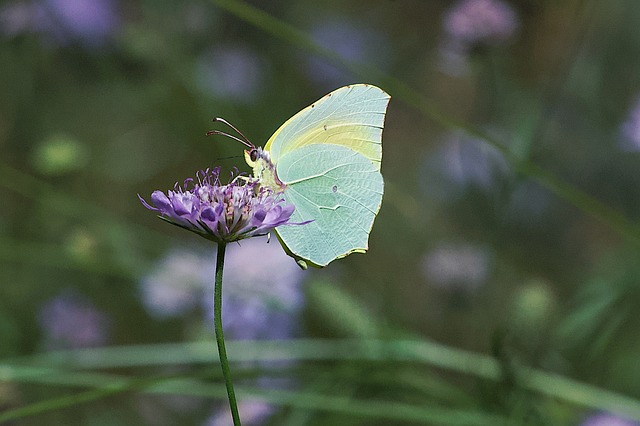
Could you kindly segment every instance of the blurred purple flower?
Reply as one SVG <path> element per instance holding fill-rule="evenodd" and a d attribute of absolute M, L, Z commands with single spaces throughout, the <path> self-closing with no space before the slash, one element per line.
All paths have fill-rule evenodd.
<path fill-rule="evenodd" d="M 640 151 L 640 97 L 638 97 L 629 112 L 626 121 L 622 124 L 620 129 L 622 138 L 619 145 L 622 150 L 629 152 L 636 152 Z"/>
<path fill-rule="evenodd" d="M 500 0 L 461 0 L 450 8 L 443 17 L 443 26 L 445 37 L 440 46 L 441 69 L 449 74 L 458 75 L 467 73 L 467 63 L 469 52 L 474 46 L 481 44 L 493 45 L 506 43 L 513 38 L 518 30 L 519 24 L 518 18 L 514 10 L 506 3 Z"/>
<path fill-rule="evenodd" d="M 103 44 L 108 37 L 112 34 L 119 24 L 119 18 L 116 11 L 116 6 L 114 0 L 42 0 L 30 2 L 21 2 L 8 5 L 0 9 L 0 27 L 5 35 L 12 36 L 24 33 L 41 33 L 47 36 L 45 40 L 49 42 L 53 40 L 57 44 L 66 44 L 74 40 L 78 40 L 91 46 Z"/>
<path fill-rule="evenodd" d="M 181 188 L 176 182 L 173 191 L 164 192 L 157 190 L 152 193 L 151 198 L 154 207 L 138 196 L 145 207 L 159 213 L 161 218 L 173 224 L 196 233 L 210 240 L 220 243 L 226 243 L 269 233 L 273 228 L 286 224 L 294 210 L 294 206 L 286 204 L 280 194 L 276 194 L 264 187 L 260 187 L 256 179 L 233 179 L 229 184 L 221 185 L 219 178 L 220 168 L 198 172 L 196 176 L 197 180 L 187 179 Z"/>
<path fill-rule="evenodd" d="M 24 33 L 45 31 L 51 28 L 52 24 L 46 9 L 41 3 L 29 2 L 17 2 L 3 5 L 0 9 L 0 31 L 5 36 L 13 37 Z"/>
<path fill-rule="evenodd" d="M 87 42 L 91 44 L 103 42 L 106 37 L 110 35 L 118 23 L 115 5 L 113 0 L 44 0 L 47 8 L 54 15 L 54 20 L 58 22 L 66 32 L 70 33 L 72 36 Z"/>
<path fill-rule="evenodd" d="M 237 102 L 250 102 L 254 100 L 264 85 L 266 69 L 264 62 L 257 53 L 248 47 L 240 46 L 225 46 L 214 50 L 203 55 L 198 59 L 195 69 L 196 75 L 196 82 L 202 90 L 215 96 L 228 99 Z"/>
<path fill-rule="evenodd" d="M 224 276 L 226 284 L 223 294 L 223 322 L 226 336 L 235 339 L 277 338 L 282 339 L 293 337 L 299 322 L 299 315 L 303 305 L 303 296 L 301 288 L 304 272 L 284 253 L 279 244 L 257 239 L 247 239 L 236 245 L 228 245 L 226 254 Z M 140 293 L 144 306 L 153 317 L 160 318 L 179 316 L 201 303 L 210 322 L 213 318 L 213 280 L 215 265 L 215 252 L 207 250 L 201 252 L 182 250 L 171 250 L 150 275 L 143 278 L 140 284 Z"/>
<path fill-rule="evenodd" d="M 225 334 L 233 339 L 283 339 L 292 337 L 299 323 L 299 315 L 303 305 L 303 296 L 300 286 L 305 273 L 283 252 L 279 244 L 266 244 L 260 240 L 255 239 L 243 241 L 238 245 L 228 246 L 225 263 L 225 289 L 223 293 L 223 324 L 225 324 Z M 213 319 L 213 286 L 208 286 L 203 303 L 208 318 Z"/>
<path fill-rule="evenodd" d="M 437 287 L 453 289 L 476 290 L 486 281 L 490 271 L 491 255 L 487 249 L 469 244 L 443 244 L 433 249 L 425 254 L 422 261 L 422 268 L 424 276 L 430 284 Z"/>
<path fill-rule="evenodd" d="M 640 426 L 640 423 L 629 420 L 615 415 L 610 413 L 600 413 L 589 417 L 582 422 L 580 426 Z"/>
<path fill-rule="evenodd" d="M 482 141 L 472 139 L 464 135 L 455 133 L 448 136 L 442 146 L 428 157 L 422 169 L 422 175 L 423 189 L 427 195 L 442 198 L 449 198 L 461 195 L 466 190 L 471 187 L 486 191 L 493 189 L 496 184 L 509 170 L 507 162 L 499 151 Z"/>
<path fill-rule="evenodd" d="M 39 314 L 39 323 L 45 335 L 45 345 L 50 349 L 58 349 L 94 347 L 106 344 L 108 337 L 109 322 L 107 315 L 99 311 L 84 297 L 72 291 L 64 291 L 44 305 Z"/>
<path fill-rule="evenodd" d="M 244 426 L 259 426 L 267 423 L 270 416 L 274 413 L 274 409 L 275 408 L 264 402 L 247 400 L 249 401 L 238 401 L 238 410 Z M 203 426 L 229 426 L 233 424 L 231 413 L 227 406 L 223 409 L 217 410 L 204 424 Z"/>
<path fill-rule="evenodd" d="M 142 302 L 149 313 L 156 318 L 165 318 L 179 316 L 199 305 L 202 294 L 205 290 L 207 283 L 212 282 L 215 268 L 213 253 L 209 256 L 204 256 L 194 252 L 178 249 L 170 251 L 154 270 L 142 279 L 139 286 Z"/>
<path fill-rule="evenodd" d="M 499 158 L 493 150 L 480 141 L 472 141 L 459 138 L 451 138 L 442 151 L 443 169 L 444 174 L 451 179 L 451 182 L 461 187 L 468 186 L 476 186 L 486 190 L 493 186 L 495 178 L 495 172 L 494 163 Z"/>
<path fill-rule="evenodd" d="M 384 35 L 369 28 L 359 28 L 350 21 L 338 18 L 333 20 L 323 20 L 310 30 L 310 36 L 317 44 L 336 53 L 340 57 L 350 62 L 365 63 L 373 63 L 381 68 L 385 68 L 389 60 L 391 50 L 388 42 Z M 307 68 L 309 76 L 318 82 L 332 88 L 352 82 L 351 74 L 333 64 L 324 58 L 312 56 L 307 59 Z"/>
<path fill-rule="evenodd" d="M 505 2 L 498 0 L 461 0 L 450 8 L 446 13 L 443 19 L 443 28 L 449 38 L 463 44 L 470 45 L 477 43 L 495 43 L 507 41 L 514 36 L 518 28 L 518 19 L 514 10 Z"/>

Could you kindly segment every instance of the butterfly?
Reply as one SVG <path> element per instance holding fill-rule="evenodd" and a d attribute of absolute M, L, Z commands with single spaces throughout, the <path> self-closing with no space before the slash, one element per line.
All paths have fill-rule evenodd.
<path fill-rule="evenodd" d="M 226 122 L 245 139 L 234 138 L 246 144 L 245 159 L 261 185 L 282 194 L 286 202 L 294 205 L 295 209 L 290 221 L 304 224 L 300 226 L 281 226 L 275 229 L 276 234 L 286 252 L 306 270 L 307 265 L 323 267 L 352 253 L 367 252 L 369 235 L 381 205 L 384 185 L 380 170 L 382 155 L 382 134 L 387 106 L 391 97 L 379 87 L 366 84 L 355 84 L 340 88 L 328 94 L 287 120 L 269 139 L 263 148 L 255 146 L 234 127 L 222 119 L 213 120 Z M 208 133 L 225 134 L 217 130 Z"/>

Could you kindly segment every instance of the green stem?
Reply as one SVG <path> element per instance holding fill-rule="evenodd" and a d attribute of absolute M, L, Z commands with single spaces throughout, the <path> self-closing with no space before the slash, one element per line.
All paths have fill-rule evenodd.
<path fill-rule="evenodd" d="M 222 371 L 224 378 L 231 412 L 234 426 L 241 426 L 240 418 L 238 412 L 235 394 L 232 381 L 225 347 L 222 323 L 222 279 L 223 275 L 224 259 L 226 247 L 225 243 L 218 243 L 215 278 L 214 299 L 214 323 L 216 339 Z"/>

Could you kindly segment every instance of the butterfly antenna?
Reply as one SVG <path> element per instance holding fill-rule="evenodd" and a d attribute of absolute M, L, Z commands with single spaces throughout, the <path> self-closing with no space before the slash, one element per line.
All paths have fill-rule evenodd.
<path fill-rule="evenodd" d="M 252 147 L 250 148 L 255 148 L 255 145 L 238 129 L 233 125 L 226 120 L 220 117 L 216 117 L 211 121 L 216 122 L 220 122 L 226 125 L 232 129 L 241 136 L 241 137 L 244 141 L 243 143 L 247 146 Z M 238 140 L 237 138 L 234 139 Z"/>
<path fill-rule="evenodd" d="M 206 133 L 207 136 L 214 135 L 221 135 L 232 139 L 237 141 L 250 148 L 254 148 L 255 146 L 249 142 L 241 139 L 237 137 L 221 131 L 217 130 L 211 130 Z"/>
<path fill-rule="evenodd" d="M 236 155 L 234 156 L 221 157 L 217 157 L 216 156 L 215 161 L 220 161 L 224 160 L 235 159 L 242 158 L 242 156 Z"/>

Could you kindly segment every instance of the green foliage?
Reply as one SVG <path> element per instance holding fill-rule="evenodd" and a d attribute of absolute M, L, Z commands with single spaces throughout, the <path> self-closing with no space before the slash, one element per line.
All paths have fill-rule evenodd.
<path fill-rule="evenodd" d="M 601 410 L 640 421 L 640 375 L 637 307 L 640 302 L 638 258 L 640 203 L 639 147 L 640 6 L 633 0 L 605 2 L 508 2 L 518 24 L 488 38 L 453 39 L 445 21 L 461 2 L 270 2 L 254 6 L 241 0 L 112 3 L 107 0 L 95 2 L 100 18 L 81 16 L 71 22 L 52 5 L 37 13 L 38 2 L 5 2 L 0 7 L 0 168 L 0 264 L 0 420 L 22 424 L 203 424 L 224 407 L 225 390 L 217 368 L 212 326 L 199 299 L 191 301 L 180 287 L 163 301 L 188 305 L 179 314 L 159 316 L 147 308 L 142 284 L 174 247 L 201 247 L 191 236 L 151 219 L 137 199 L 209 166 L 244 167 L 239 144 L 205 137 L 212 116 L 225 116 L 258 146 L 287 118 L 328 91 L 353 82 L 373 83 L 392 94 L 385 127 L 382 170 L 386 191 L 366 255 L 355 254 L 324 269 L 304 272 L 303 296 L 285 296 L 264 321 L 275 329 L 298 308 L 301 313 L 282 339 L 227 341 L 239 402 L 265 401 L 275 408 L 264 424 L 293 425 L 481 424 L 572 425 Z M 78 314 L 72 323 L 87 325 L 76 344 L 102 323 L 105 341 L 67 347 L 52 334 L 57 301 Z M 254 282 L 271 275 L 286 283 L 289 275 L 248 254 L 239 264 Z M 234 309 L 256 307 L 245 300 L 232 300 Z M 193 281 L 201 278 L 187 268 L 178 271 Z M 91 31 L 76 26 L 89 18 Z M 241 284 L 233 275 L 226 288 Z"/>

